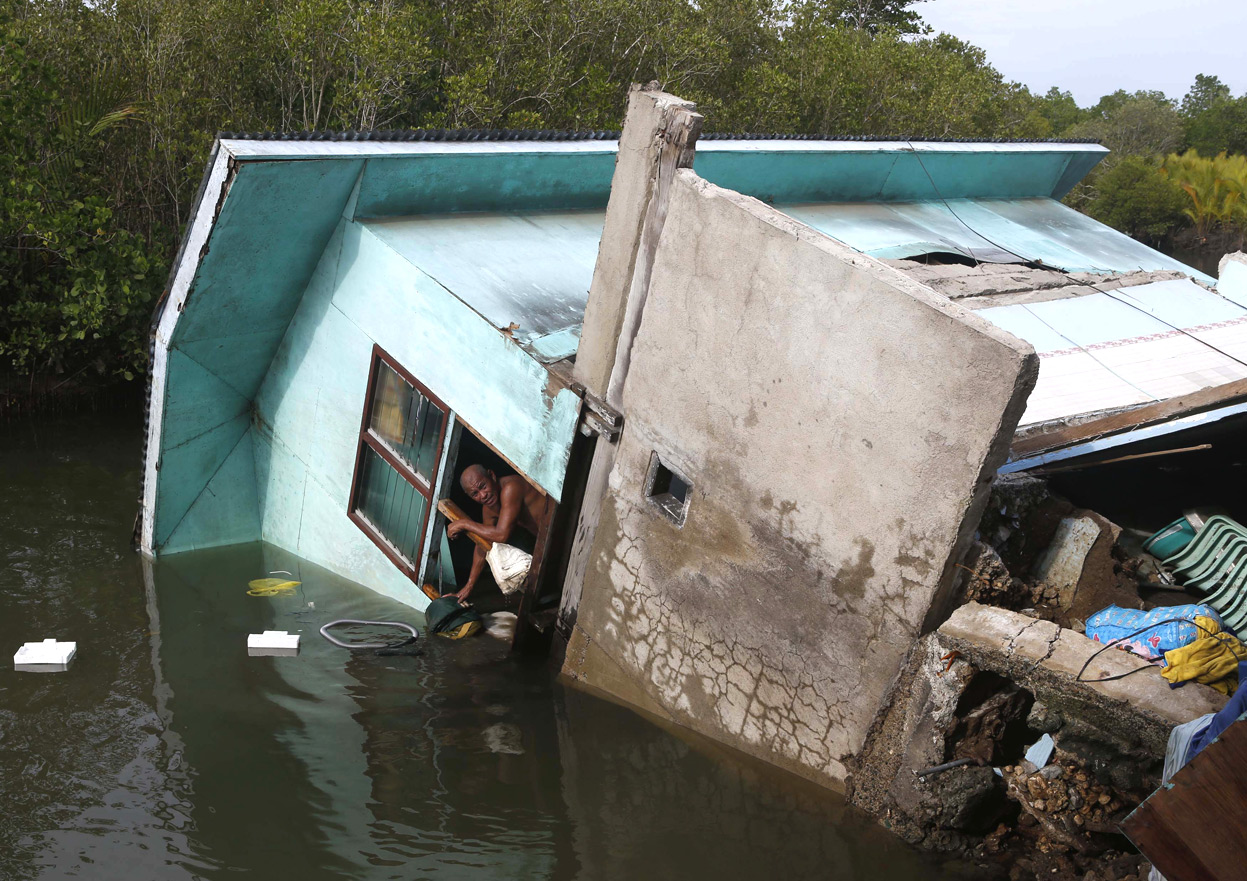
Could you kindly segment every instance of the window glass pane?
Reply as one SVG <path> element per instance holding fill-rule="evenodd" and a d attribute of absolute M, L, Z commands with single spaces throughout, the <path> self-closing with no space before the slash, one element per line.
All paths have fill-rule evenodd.
<path fill-rule="evenodd" d="M 427 502 L 424 496 L 368 445 L 361 445 L 361 470 L 358 494 L 357 509 L 385 539 L 413 564 L 418 558 L 422 536 L 421 531 Z"/>
<path fill-rule="evenodd" d="M 396 455 L 427 481 L 431 481 L 439 451 L 438 446 L 444 416 L 443 412 L 382 361 L 378 367 L 372 404 L 370 428 Z"/>

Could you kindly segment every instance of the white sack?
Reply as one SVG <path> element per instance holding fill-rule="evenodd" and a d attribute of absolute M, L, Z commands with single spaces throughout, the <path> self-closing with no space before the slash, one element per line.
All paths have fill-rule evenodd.
<path fill-rule="evenodd" d="M 516 547 L 501 543 L 495 542 L 485 556 L 496 583 L 504 595 L 509 595 L 521 589 L 530 569 L 532 559 L 531 555 Z"/>

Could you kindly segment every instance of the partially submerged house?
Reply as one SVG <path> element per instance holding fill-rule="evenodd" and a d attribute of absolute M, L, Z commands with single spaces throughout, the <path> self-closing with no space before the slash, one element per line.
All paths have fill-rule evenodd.
<path fill-rule="evenodd" d="M 463 553 L 446 540 L 436 501 L 457 494 L 457 475 L 473 461 L 518 474 L 557 503 L 541 531 L 522 611 L 528 633 L 556 630 L 567 676 L 823 783 L 841 785 L 915 639 L 947 617 L 957 565 L 974 532 L 997 470 L 1084 453 L 1077 446 L 1170 423 L 1180 414 L 1222 412 L 1243 390 L 1247 293 L 1219 295 L 1199 273 L 1060 204 L 1064 196 L 1107 152 L 1097 145 L 699 137 L 701 120 L 689 104 L 659 92 L 634 90 L 623 134 L 411 132 L 331 136 L 223 136 L 218 142 L 156 322 L 139 545 L 153 555 L 262 539 L 421 609 L 424 583 L 448 590 L 465 576 Z"/>

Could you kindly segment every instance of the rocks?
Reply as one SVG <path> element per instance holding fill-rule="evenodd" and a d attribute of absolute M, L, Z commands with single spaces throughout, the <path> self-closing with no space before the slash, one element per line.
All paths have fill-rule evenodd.
<path fill-rule="evenodd" d="M 1040 833 L 1036 845 L 1041 852 L 1063 851 L 1080 854 L 1097 854 L 1106 850 L 1112 842 L 1102 836 L 1115 834 L 1117 822 L 1124 816 L 1126 806 L 1135 807 L 1137 800 L 1128 800 L 1111 788 L 1095 781 L 1094 777 L 1076 765 L 1066 761 L 1048 766 L 1040 772 L 1029 774 L 1020 765 L 1003 768 L 1003 778 L 1010 796 L 1020 804 L 1025 814 L 1034 820 L 1033 827 Z"/>
<path fill-rule="evenodd" d="M 965 567 L 971 572 L 966 582 L 965 595 L 967 600 L 1005 608 L 1018 609 L 1031 601 L 1031 589 L 1019 579 L 1013 578 L 998 553 L 989 545 L 977 541 L 967 555 Z"/>
<path fill-rule="evenodd" d="M 1051 708 L 1045 703 L 1041 701 L 1036 701 L 1026 719 L 1028 727 L 1040 733 L 1054 733 L 1060 730 L 1064 721 L 1060 712 Z"/>
<path fill-rule="evenodd" d="M 964 567 L 971 573 L 966 583 L 966 599 L 1013 610 L 1027 610 L 1027 614 L 1069 627 L 1109 604 L 1135 609 L 1142 606 L 1137 587 L 1139 562 L 1117 546 L 1123 530 L 1093 510 L 1077 509 L 1065 499 L 1051 493 L 1047 480 L 1023 475 L 1012 475 L 995 479 L 988 507 L 979 525 L 980 540 L 969 553 Z"/>

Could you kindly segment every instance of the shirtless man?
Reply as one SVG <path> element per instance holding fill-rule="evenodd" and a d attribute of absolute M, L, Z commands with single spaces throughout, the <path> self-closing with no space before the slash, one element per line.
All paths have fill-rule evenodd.
<path fill-rule="evenodd" d="M 468 495 L 482 506 L 482 522 L 465 519 L 450 523 L 447 528 L 448 539 L 454 539 L 466 533 L 474 534 L 493 542 L 510 543 L 514 528 L 518 526 L 536 536 L 539 523 L 545 519 L 550 501 L 547 497 L 521 477 L 514 475 L 498 478 L 495 473 L 478 464 L 472 464 L 461 475 L 461 486 Z M 485 551 L 476 544 L 469 577 L 465 585 L 457 594 L 460 601 L 466 601 L 485 566 Z"/>

